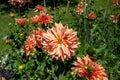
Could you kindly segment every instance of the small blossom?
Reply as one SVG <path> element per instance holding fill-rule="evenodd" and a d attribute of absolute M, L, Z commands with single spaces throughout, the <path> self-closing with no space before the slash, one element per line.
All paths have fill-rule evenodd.
<path fill-rule="evenodd" d="M 8 1 L 11 5 L 16 6 L 22 7 L 26 2 L 26 0 L 10 0 Z"/>
<path fill-rule="evenodd" d="M 111 17 L 110 17 L 113 23 L 118 23 L 119 21 L 119 15 L 111 15 Z"/>
<path fill-rule="evenodd" d="M 6 45 L 7 44 L 10 44 L 11 40 L 9 39 L 5 40 Z"/>
<path fill-rule="evenodd" d="M 15 14 L 14 13 L 10 13 L 9 15 L 10 17 L 14 17 Z"/>
<path fill-rule="evenodd" d="M 48 24 L 52 23 L 52 16 L 51 16 L 48 14 L 41 12 L 38 20 L 38 24 L 44 24 L 46 26 Z"/>
<path fill-rule="evenodd" d="M 33 0 L 27 0 L 27 2 L 31 4 Z"/>
<path fill-rule="evenodd" d="M 84 0 L 80 0 L 82 1 L 78 4 L 76 11 L 77 13 L 81 15 L 84 11 L 83 9 L 85 9 L 87 5 L 87 4 Z"/>
<path fill-rule="evenodd" d="M 3 77 L 0 77 L 0 80 L 7 80 Z"/>
<path fill-rule="evenodd" d="M 22 26 L 26 24 L 27 23 L 27 19 L 25 18 L 19 18 L 15 19 L 15 20 L 18 25 L 22 25 Z"/>
<path fill-rule="evenodd" d="M 112 0 L 114 4 L 114 6 L 119 6 L 119 0 Z"/>
<path fill-rule="evenodd" d="M 27 39 L 25 43 L 25 49 L 24 50 L 27 56 L 29 56 L 30 51 L 35 50 L 35 46 L 36 44 L 35 39 L 35 35 L 34 34 L 30 34 Z"/>
<path fill-rule="evenodd" d="M 96 19 L 96 14 L 94 12 L 90 12 L 88 15 L 88 17 L 91 21 L 92 20 Z"/>
<path fill-rule="evenodd" d="M 44 31 L 44 30 L 38 28 L 38 29 L 33 31 L 33 32 L 31 33 L 35 35 L 35 39 L 37 48 L 42 48 L 42 46 L 41 42 Z"/>
<path fill-rule="evenodd" d="M 51 56 L 51 57 L 56 59 L 57 60 L 63 61 L 69 59 L 67 58 L 71 58 L 75 53 L 76 47 L 77 49 L 79 44 L 77 36 L 77 32 L 73 30 L 68 28 L 68 26 L 63 26 L 60 22 L 59 24 L 55 23 L 55 26 L 53 28 L 49 29 L 48 29 L 46 33 L 43 33 L 43 45 L 44 49 L 49 53 L 47 54 Z"/>
<path fill-rule="evenodd" d="M 83 13 L 83 9 L 81 5 L 79 4 L 78 4 L 76 12 L 79 14 L 82 14 Z"/>
<path fill-rule="evenodd" d="M 31 55 L 30 54 L 30 51 L 35 50 L 35 47 L 40 48 L 42 47 L 41 41 L 42 39 L 42 35 L 44 31 L 45 30 L 42 30 L 38 28 L 37 30 L 32 31 L 32 32 L 28 37 L 25 43 L 24 51 L 27 56 Z"/>
<path fill-rule="evenodd" d="M 47 12 L 47 11 L 43 6 L 39 5 L 38 5 L 36 6 L 35 7 L 35 11 Z"/>
<path fill-rule="evenodd" d="M 8 60 L 8 55 L 4 56 L 6 57 L 2 57 L 1 61 L 0 59 L 0 64 L 1 64 L 0 68 L 4 66 L 2 65 L 5 65 L 7 60 Z"/>
<path fill-rule="evenodd" d="M 71 68 L 74 73 L 79 75 L 80 77 L 84 77 L 88 79 L 89 80 L 108 80 L 107 75 L 105 72 L 105 70 L 101 65 L 96 63 L 96 62 L 91 60 L 89 56 L 88 55 L 83 58 L 79 58 L 79 57 L 76 59 L 78 60 L 73 63 L 74 67 Z"/>
<path fill-rule="evenodd" d="M 39 17 L 40 16 L 36 15 L 35 16 L 31 18 L 31 22 L 34 24 L 38 23 Z"/>

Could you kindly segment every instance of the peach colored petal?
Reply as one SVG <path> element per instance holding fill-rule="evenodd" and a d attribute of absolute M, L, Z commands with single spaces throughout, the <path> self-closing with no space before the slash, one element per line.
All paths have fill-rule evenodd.
<path fill-rule="evenodd" d="M 96 62 L 91 60 L 89 56 L 88 55 L 83 58 L 79 58 L 79 57 L 76 59 L 78 60 L 73 63 L 74 67 L 71 68 L 74 73 L 80 75 L 78 76 L 84 77 L 90 80 L 108 80 L 107 75 L 105 72 L 105 70 L 101 65 L 96 63 Z M 89 72 L 88 70 L 89 68 Z"/>
<path fill-rule="evenodd" d="M 47 30 L 47 32 L 43 34 L 43 40 L 44 40 L 43 44 L 45 49 L 51 57 L 56 59 L 57 60 L 64 61 L 64 60 L 69 58 L 73 56 L 75 53 L 75 49 L 78 48 L 79 43 L 78 41 L 77 34 L 74 30 L 70 29 L 66 26 L 63 26 L 62 23 L 57 24 L 56 22 L 55 25 L 53 28 Z"/>
<path fill-rule="evenodd" d="M 25 44 L 24 51 L 27 56 L 29 56 L 30 52 L 30 51 L 35 50 L 35 47 L 40 48 L 42 48 L 44 46 L 40 43 L 42 43 L 42 36 L 44 35 L 42 35 L 44 32 L 44 30 L 38 28 L 37 30 L 33 30 L 32 32 L 27 38 L 25 42 Z"/>

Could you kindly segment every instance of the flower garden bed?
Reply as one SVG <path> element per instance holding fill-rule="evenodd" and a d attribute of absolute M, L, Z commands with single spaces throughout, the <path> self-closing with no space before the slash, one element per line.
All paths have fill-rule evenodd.
<path fill-rule="evenodd" d="M 62 1 L 57 0 L 50 3 L 50 0 L 44 0 L 40 2 L 31 0 L 8 0 L 8 2 L 2 3 L 0 7 L 1 11 L 0 14 L 1 18 L 0 19 L 1 21 L 0 26 L 4 26 L 1 29 L 5 27 L 1 33 L 0 37 L 2 37 L 0 48 L 1 48 L 0 57 L 0 74 L 1 80 L 119 80 L 120 78 L 120 58 L 119 60 L 120 54 L 120 40 L 119 42 L 120 36 L 120 11 L 119 13 L 120 6 L 120 2 L 117 0 L 107 0 L 102 3 L 98 1 L 90 0 L 86 0 L 74 1 L 70 0 Z M 6 10 L 10 7 L 10 11 Z M 106 4 L 107 5 L 103 5 L 103 3 Z M 103 6 L 99 5 L 102 4 Z"/>

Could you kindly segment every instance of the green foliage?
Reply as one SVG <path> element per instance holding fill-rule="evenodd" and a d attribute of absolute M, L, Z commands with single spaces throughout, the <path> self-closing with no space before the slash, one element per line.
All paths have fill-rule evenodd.
<path fill-rule="evenodd" d="M 76 12 L 76 7 L 79 2 L 78 0 L 72 1 L 74 0 L 67 0 L 69 1 L 65 1 L 66 2 L 63 6 L 65 6 L 53 9 L 47 13 L 50 13 L 53 17 L 53 23 L 48 26 L 52 27 L 55 22 L 60 22 L 64 24 L 65 25 L 66 24 L 71 28 L 77 31 L 79 40 L 80 42 L 80 47 L 76 50 L 76 54 L 71 58 L 69 60 L 65 60 L 64 62 L 57 61 L 49 56 L 48 55 L 43 49 L 38 49 L 35 51 L 31 51 L 30 53 L 30 57 L 26 56 L 23 49 L 25 44 L 25 40 L 26 40 L 28 35 L 30 34 L 32 30 L 36 29 L 35 25 L 31 24 L 31 22 L 30 22 L 24 26 L 20 26 L 16 24 L 17 23 L 10 21 L 14 19 L 8 18 L 7 21 L 12 23 L 9 26 L 14 28 L 9 29 L 10 33 L 4 38 L 11 39 L 10 48 L 6 51 L 9 56 L 9 60 L 6 63 L 5 67 L 12 76 L 11 80 L 62 80 L 85 80 L 84 78 L 78 77 L 80 76 L 74 74 L 71 70 L 71 67 L 74 65 L 72 64 L 76 59 L 76 57 L 82 57 L 88 54 L 90 55 L 92 59 L 96 61 L 104 67 L 108 76 L 109 80 L 119 80 L 120 78 L 120 58 L 119 60 L 120 54 L 119 55 L 120 49 L 120 36 L 120 29 L 119 22 L 114 24 L 110 18 L 110 16 L 114 14 L 118 14 L 118 8 L 120 7 L 110 6 L 112 2 L 109 2 L 109 0 L 106 1 L 104 7 L 100 7 L 96 8 L 96 5 L 101 4 L 102 1 L 97 2 L 97 0 L 93 1 L 94 0 L 85 0 L 88 1 L 88 5 L 83 14 L 79 15 Z M 32 15 L 38 14 L 33 12 L 33 10 L 29 9 L 28 11 L 31 10 L 30 12 L 25 12 L 25 14 L 21 17 L 26 17 L 30 19 L 31 15 L 34 16 Z M 90 20 L 88 16 L 88 14 L 92 11 L 96 12 L 96 16 L 95 20 Z M 58 0 L 59 4 L 64 2 L 64 1 L 60 1 Z M 1 19 L 7 16 L 2 16 L 4 17 L 0 18 L 0 20 L 4 20 L 5 19 Z M 4 24 L 1 23 L 0 25 L 4 27 Z M 47 0 L 47 3 L 49 3 L 49 0 Z M 43 25 L 39 26 L 37 27 L 42 27 Z M 111 7 L 111 9 L 107 8 Z"/>

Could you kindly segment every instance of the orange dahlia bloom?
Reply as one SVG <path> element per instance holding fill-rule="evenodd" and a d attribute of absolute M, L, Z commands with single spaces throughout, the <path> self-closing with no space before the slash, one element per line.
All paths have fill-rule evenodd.
<path fill-rule="evenodd" d="M 91 20 L 94 20 L 96 17 L 96 15 L 93 11 L 88 14 L 88 18 Z"/>
<path fill-rule="evenodd" d="M 80 0 L 82 1 L 78 4 L 76 11 L 78 14 L 82 14 L 83 12 L 83 8 L 86 8 L 87 4 L 84 0 Z"/>
<path fill-rule="evenodd" d="M 6 39 L 5 42 L 6 44 L 10 44 L 11 42 L 11 40 L 10 39 Z"/>
<path fill-rule="evenodd" d="M 25 18 L 19 18 L 15 19 L 15 20 L 18 25 L 25 25 L 27 23 L 27 19 Z"/>
<path fill-rule="evenodd" d="M 78 4 L 76 12 L 79 14 L 82 14 L 83 13 L 83 9 L 81 5 L 79 4 Z"/>
<path fill-rule="evenodd" d="M 89 80 L 108 80 L 107 75 L 105 72 L 105 70 L 101 65 L 96 63 L 96 62 L 91 60 L 89 56 L 88 55 L 86 56 L 82 59 L 78 57 L 76 62 L 73 63 L 74 67 L 71 68 L 74 73 L 77 74 L 82 77 L 85 77 Z"/>
<path fill-rule="evenodd" d="M 31 22 L 34 24 L 38 23 L 39 17 L 40 16 L 36 15 L 35 16 L 31 18 Z"/>
<path fill-rule="evenodd" d="M 25 6 L 26 0 L 8 0 L 8 1 L 11 5 L 16 6 L 22 7 L 24 4 Z"/>
<path fill-rule="evenodd" d="M 120 18 L 119 14 L 117 15 L 111 15 L 111 17 L 110 17 L 113 23 L 118 23 L 119 21 L 119 16 Z"/>
<path fill-rule="evenodd" d="M 14 17 L 16 15 L 14 13 L 10 13 L 9 15 L 10 17 Z"/>
<path fill-rule="evenodd" d="M 43 6 L 39 5 L 35 6 L 35 11 L 38 11 L 47 12 L 47 11 Z"/>
<path fill-rule="evenodd" d="M 77 32 L 73 30 L 68 28 L 68 26 L 63 26 L 60 22 L 59 24 L 55 23 L 55 26 L 53 28 L 49 29 L 48 29 L 46 33 L 43 33 L 43 46 L 48 53 L 48 55 L 52 56 L 51 57 L 56 59 L 57 60 L 63 61 L 73 56 L 75 53 L 76 47 L 77 49 L 79 44 L 77 36 Z"/>
<path fill-rule="evenodd" d="M 35 50 L 36 41 L 35 40 L 35 35 L 34 34 L 30 34 L 27 39 L 25 43 L 24 52 L 25 52 L 28 57 L 30 52 L 30 51 Z"/>
<path fill-rule="evenodd" d="M 33 0 L 27 0 L 27 2 L 31 4 Z"/>
<path fill-rule="evenodd" d="M 30 52 L 30 51 L 35 50 L 35 47 L 40 48 L 42 47 L 41 41 L 43 32 L 45 31 L 43 30 L 42 30 L 38 28 L 38 29 L 33 31 L 28 37 L 25 43 L 24 51 L 28 57 Z"/>
<path fill-rule="evenodd" d="M 37 48 L 42 48 L 42 46 L 41 41 L 43 36 L 44 30 L 42 30 L 38 28 L 38 29 L 33 31 L 32 33 L 35 35 L 35 39 Z"/>
<path fill-rule="evenodd" d="M 41 12 L 38 20 L 38 24 L 44 24 L 46 26 L 48 24 L 52 23 L 52 16 L 49 15 L 45 13 Z"/>
<path fill-rule="evenodd" d="M 119 0 L 112 0 L 115 6 L 119 6 Z"/>

